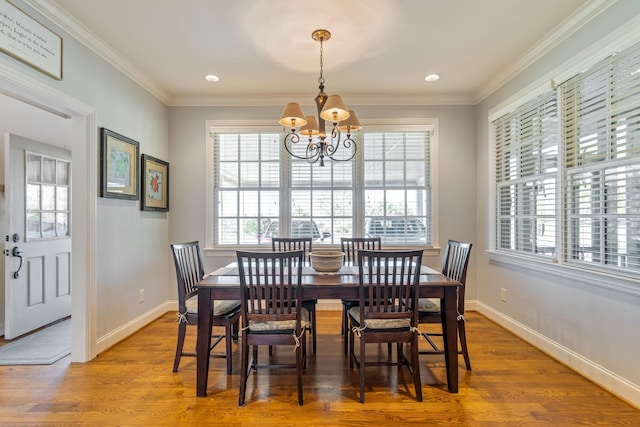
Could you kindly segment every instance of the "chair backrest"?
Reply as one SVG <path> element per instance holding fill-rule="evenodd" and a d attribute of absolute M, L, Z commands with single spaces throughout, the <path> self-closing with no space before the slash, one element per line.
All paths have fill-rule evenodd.
<path fill-rule="evenodd" d="M 312 237 L 299 238 L 295 238 L 273 237 L 271 241 L 272 241 L 272 250 L 281 252 L 284 251 L 291 251 L 302 250 L 304 254 L 303 255 L 303 261 L 310 261 L 310 257 L 309 254 L 312 250 Z"/>
<path fill-rule="evenodd" d="M 198 241 L 171 245 L 177 278 L 179 312 L 184 313 L 187 311 L 185 302 L 191 297 L 197 294 L 197 284 L 204 276 L 204 269 L 200 247 Z"/>
<path fill-rule="evenodd" d="M 345 254 L 343 259 L 344 265 L 356 265 L 358 262 L 358 251 L 363 250 L 381 250 L 381 237 L 363 238 L 347 238 L 343 237 L 341 240 L 341 251 Z"/>
<path fill-rule="evenodd" d="M 299 330 L 302 301 L 302 278 L 303 250 L 275 252 L 259 252 L 237 251 L 237 258 L 241 288 L 242 315 L 244 327 L 248 326 L 250 321 L 263 322 L 272 321 L 297 320 L 296 330 Z"/>
<path fill-rule="evenodd" d="M 462 286 L 458 288 L 458 312 L 464 315 L 465 286 L 466 282 L 467 271 L 472 245 L 471 243 L 465 243 L 452 240 L 448 240 L 443 263 L 442 273 L 447 277 L 453 280 L 460 282 Z"/>
<path fill-rule="evenodd" d="M 359 250 L 358 255 L 359 277 L 359 300 L 362 319 L 414 318 L 417 323 L 417 292 L 420 280 L 420 273 L 423 250 L 394 251 L 370 250 Z"/>

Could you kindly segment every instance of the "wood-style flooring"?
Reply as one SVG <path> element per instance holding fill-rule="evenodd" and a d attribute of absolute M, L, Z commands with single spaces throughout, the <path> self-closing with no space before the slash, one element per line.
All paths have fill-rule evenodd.
<path fill-rule="evenodd" d="M 175 313 L 169 313 L 88 363 L 70 363 L 68 357 L 50 366 L 0 366 L 0 426 L 283 426 L 296 425 L 313 426 L 355 425 L 383 426 L 428 425 L 469 426 L 537 426 L 542 425 L 565 426 L 610 425 L 640 426 L 640 412 L 480 315 L 468 312 L 467 334 L 473 371 L 468 373 L 460 359 L 460 391 L 456 395 L 446 391 L 444 363 L 441 356 L 420 356 L 424 401 L 416 403 L 410 374 L 393 367 L 367 367 L 365 404 L 359 402 L 358 370 L 349 371 L 347 358 L 343 354 L 339 312 L 319 311 L 318 316 L 318 353 L 309 356 L 308 369 L 304 377 L 304 406 L 297 405 L 295 376 L 293 370 L 263 370 L 249 378 L 246 405 L 238 408 L 239 350 L 235 344 L 234 375 L 226 376 L 224 359 L 212 358 L 207 398 L 195 397 L 196 359 L 183 357 L 179 373 L 172 372 L 177 326 Z M 276 348 L 273 358 L 292 360 L 292 347 Z M 368 350 L 374 357 L 386 357 L 386 345 Z M 191 328 L 187 346 L 195 346 L 195 328 Z"/>

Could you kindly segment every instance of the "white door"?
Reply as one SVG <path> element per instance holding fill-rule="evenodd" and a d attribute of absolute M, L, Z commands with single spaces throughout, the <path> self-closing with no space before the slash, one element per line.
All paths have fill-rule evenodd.
<path fill-rule="evenodd" d="M 71 314 L 71 245 L 70 230 L 71 212 L 70 165 L 71 154 L 68 150 L 12 134 L 4 134 L 5 210 L 5 339 L 11 339 Z"/>

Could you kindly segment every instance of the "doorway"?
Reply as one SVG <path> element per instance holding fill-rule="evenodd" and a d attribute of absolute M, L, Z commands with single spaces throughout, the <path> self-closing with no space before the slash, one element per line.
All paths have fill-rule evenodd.
<path fill-rule="evenodd" d="M 73 194 L 71 206 L 74 213 L 74 218 L 71 224 L 71 242 L 73 249 L 70 274 L 71 280 L 72 351 L 71 362 L 86 362 L 96 357 L 96 323 L 95 319 L 96 305 L 95 301 L 96 289 L 95 265 L 96 261 L 95 239 L 97 192 L 97 151 L 98 140 L 95 109 L 82 103 L 0 63 L 0 131 L 19 134 L 32 139 L 50 141 L 52 135 L 43 123 L 49 121 L 66 123 L 64 135 L 66 141 L 58 143 L 71 151 L 73 165 L 71 170 Z M 0 307 L 4 308 L 4 290 L 0 295 Z M 8 232 L 3 225 L 2 236 L 6 236 Z"/>

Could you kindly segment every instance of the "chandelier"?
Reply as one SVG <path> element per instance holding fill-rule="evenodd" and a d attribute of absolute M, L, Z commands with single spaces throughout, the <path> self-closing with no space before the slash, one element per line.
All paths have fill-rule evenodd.
<path fill-rule="evenodd" d="M 354 111 L 347 108 L 339 95 L 328 96 L 324 91 L 323 62 L 323 43 L 331 38 L 331 33 L 324 29 L 317 29 L 312 34 L 312 38 L 320 44 L 320 61 L 319 92 L 315 99 L 318 113 L 318 120 L 313 116 L 305 116 L 298 103 L 288 103 L 285 108 L 279 120 L 279 124 L 291 128 L 284 138 L 284 147 L 291 156 L 313 163 L 319 162 L 319 166 L 324 166 L 325 156 L 335 161 L 348 161 L 354 158 L 357 150 L 357 145 L 350 135 L 361 128 L 359 121 Z M 325 130 L 325 121 L 332 122 L 332 128 L 328 139 Z M 308 138 L 306 146 L 299 144 L 302 136 Z M 343 140 L 342 133 L 347 134 Z"/>

